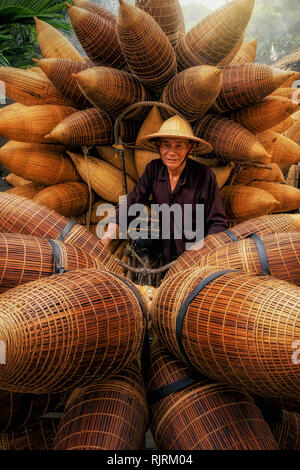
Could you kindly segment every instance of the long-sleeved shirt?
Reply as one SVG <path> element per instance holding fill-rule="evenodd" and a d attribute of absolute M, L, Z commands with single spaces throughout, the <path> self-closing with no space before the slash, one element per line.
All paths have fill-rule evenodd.
<path fill-rule="evenodd" d="M 167 167 L 163 164 L 161 159 L 155 159 L 148 163 L 144 172 L 132 191 L 127 197 L 127 206 L 128 208 L 137 203 L 147 205 L 151 207 L 154 204 L 172 206 L 178 203 L 179 214 L 171 211 L 169 221 L 167 221 L 170 231 L 170 236 L 166 239 L 162 239 L 162 251 L 164 264 L 168 264 L 182 254 L 186 249 L 186 243 L 193 243 L 190 238 L 191 232 L 198 228 L 199 222 L 196 210 L 196 204 L 204 204 L 203 220 L 202 227 L 203 238 L 210 234 L 221 232 L 228 228 L 228 224 L 224 210 L 222 201 L 214 172 L 208 167 L 189 158 L 187 158 L 185 167 L 180 176 L 176 186 L 172 193 Z M 192 224 L 190 219 L 190 230 L 185 233 L 184 216 L 187 205 L 190 205 L 192 216 Z M 177 240 L 178 232 L 176 228 L 183 227 L 182 236 Z M 160 217 L 160 230 L 166 220 L 165 215 Z M 119 223 L 120 210 L 118 208 L 116 212 L 116 223 Z M 149 198 L 152 193 L 153 199 L 150 204 Z M 128 217 L 129 222 L 133 217 Z M 196 237 L 194 240 L 199 241 Z"/>

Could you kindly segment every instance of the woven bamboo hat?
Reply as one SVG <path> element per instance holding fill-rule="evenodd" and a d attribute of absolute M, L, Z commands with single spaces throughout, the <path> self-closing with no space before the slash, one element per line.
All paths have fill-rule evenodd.
<path fill-rule="evenodd" d="M 156 143 L 156 139 L 163 138 L 183 138 L 196 143 L 192 153 L 203 154 L 207 154 L 212 152 L 213 148 L 211 144 L 200 138 L 194 136 L 193 131 L 189 123 L 179 116 L 175 115 L 169 119 L 164 122 L 157 133 L 151 134 L 146 136 L 141 139 L 140 143 L 141 147 L 145 148 L 152 151 L 157 151 Z"/>

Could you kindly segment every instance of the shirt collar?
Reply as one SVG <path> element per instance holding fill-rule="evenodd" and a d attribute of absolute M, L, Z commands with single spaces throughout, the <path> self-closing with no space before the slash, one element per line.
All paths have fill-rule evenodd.
<path fill-rule="evenodd" d="M 188 169 L 190 162 L 190 158 L 187 158 L 186 161 L 186 165 L 183 171 L 180 176 L 178 184 L 181 186 L 185 184 L 186 184 L 187 177 L 188 173 Z M 167 169 L 167 167 L 161 162 L 161 167 L 158 174 L 158 179 L 161 180 L 167 180 L 169 179 L 169 175 Z"/>

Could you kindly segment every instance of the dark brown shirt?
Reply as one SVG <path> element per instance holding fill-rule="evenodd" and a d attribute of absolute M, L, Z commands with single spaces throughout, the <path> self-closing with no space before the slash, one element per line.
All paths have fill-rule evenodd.
<path fill-rule="evenodd" d="M 163 164 L 161 159 L 154 159 L 147 165 L 143 174 L 132 191 L 127 197 L 127 204 L 128 208 L 136 203 L 148 205 L 155 204 L 166 204 L 171 207 L 174 204 L 180 204 L 183 213 L 185 204 L 192 204 L 192 227 L 194 231 L 196 227 L 196 204 L 204 204 L 204 228 L 203 226 L 204 237 L 210 234 L 217 233 L 226 230 L 228 225 L 214 172 L 208 167 L 188 158 L 184 169 L 173 192 L 171 190 L 167 167 Z M 164 265 L 178 257 L 186 250 L 186 242 L 191 243 L 190 239 L 187 240 L 183 230 L 182 239 L 174 239 L 174 216 L 171 211 L 170 220 L 170 235 L 169 239 L 162 240 L 162 249 Z M 182 220 L 175 220 L 175 224 L 183 223 L 184 217 L 182 214 Z M 119 211 L 117 208 L 116 221 L 119 224 Z M 149 203 L 149 198 L 152 193 L 153 200 Z M 128 224 L 132 218 L 128 216 Z"/>

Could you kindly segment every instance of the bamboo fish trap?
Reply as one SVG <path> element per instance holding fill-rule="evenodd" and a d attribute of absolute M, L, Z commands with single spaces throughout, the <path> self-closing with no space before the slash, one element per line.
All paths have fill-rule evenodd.
<path fill-rule="evenodd" d="M 245 37 L 245 31 L 240 37 L 239 41 L 238 41 L 234 47 L 227 56 L 218 63 L 218 67 L 222 67 L 227 65 L 230 64 L 237 53 L 240 49 L 244 41 Z"/>
<path fill-rule="evenodd" d="M 298 144 L 289 138 L 269 130 L 258 134 L 256 136 L 261 143 L 266 149 L 270 149 L 272 163 L 291 165 L 300 162 L 300 149 Z"/>
<path fill-rule="evenodd" d="M 121 48 L 131 72 L 145 85 L 155 91 L 162 90 L 171 78 L 176 75 L 177 69 L 177 65 L 175 53 L 167 37 L 154 18 L 144 11 L 127 3 L 123 0 L 119 0 L 119 11 L 117 23 L 117 33 Z"/>
<path fill-rule="evenodd" d="M 112 377 L 106 380 L 77 388 L 72 392 L 67 402 L 54 445 L 54 450 L 137 450 L 141 449 L 147 427 L 148 413 L 145 388 L 137 362 L 133 362 L 120 372 Z"/>
<path fill-rule="evenodd" d="M 6 181 L 10 184 L 15 187 L 27 184 L 31 182 L 31 181 L 25 179 L 13 173 L 9 173 L 5 178 L 5 182 Z"/>
<path fill-rule="evenodd" d="M 68 183 L 63 183 L 51 186 L 40 191 L 33 197 L 33 200 L 48 207 L 65 216 L 68 217 L 79 215 L 88 209 L 90 204 L 92 204 L 93 195 L 90 195 L 88 186 L 82 182 L 70 182 Z"/>
<path fill-rule="evenodd" d="M 162 346 L 154 343 L 151 348 L 151 364 L 147 389 L 149 398 L 152 434 L 160 450 L 276 450 L 278 447 L 269 427 L 263 418 L 260 411 L 249 394 L 222 383 L 215 383 L 194 371 L 173 356 Z"/>
<path fill-rule="evenodd" d="M 256 181 L 266 181 L 283 183 L 285 180 L 281 170 L 276 163 L 271 163 L 273 164 L 268 164 L 268 168 L 257 168 L 241 166 L 236 173 L 233 180 L 233 184 L 237 184 L 246 185 L 249 183 Z"/>
<path fill-rule="evenodd" d="M 2 434 L 0 434 L 0 450 L 13 451 L 39 451 L 52 450 L 55 437 L 58 429 L 59 419 L 45 419 L 43 418 L 28 425 L 22 426 L 14 431 Z"/>
<path fill-rule="evenodd" d="M 296 101 L 299 100 L 300 94 L 300 93 L 298 88 L 294 88 L 288 87 L 290 88 L 284 87 L 286 88 L 279 88 L 272 93 L 272 96 L 279 96 L 292 100 Z"/>
<path fill-rule="evenodd" d="M 253 182 L 248 185 L 250 186 L 267 192 L 271 195 L 277 200 L 277 205 L 271 209 L 271 213 L 279 213 L 292 211 L 300 208 L 300 189 L 293 187 L 283 183 L 261 182 Z"/>
<path fill-rule="evenodd" d="M 300 288 L 289 283 L 267 276 L 257 276 L 239 271 L 225 270 L 221 271 L 214 267 L 197 269 L 193 268 L 177 274 L 162 283 L 155 296 L 151 306 L 152 328 L 169 351 L 189 365 L 195 368 L 201 373 L 212 379 L 267 398 L 293 400 L 298 407 L 300 402 L 299 364 L 292 360 L 295 352 L 294 342 L 299 336 L 299 300 Z"/>
<path fill-rule="evenodd" d="M 239 50 L 232 60 L 231 63 L 232 64 L 253 63 L 255 61 L 257 50 L 257 38 L 242 44 L 242 45 L 239 49 Z"/>
<path fill-rule="evenodd" d="M 70 390 L 77 386 L 91 382 L 96 378 L 100 380 L 110 377 L 122 369 L 134 359 L 142 347 L 146 320 L 146 310 L 135 287 L 122 277 L 109 272 L 90 268 L 55 275 L 17 287 L 1 295 L 1 306 L 0 333 L 6 353 L 6 363 L 0 365 L 0 384 L 2 390 L 30 393 L 54 393 Z"/>
<path fill-rule="evenodd" d="M 116 148 L 109 146 L 97 146 L 97 151 L 101 158 L 108 163 L 109 163 L 120 170 L 122 170 L 122 163 L 120 159 L 116 154 Z M 128 148 L 124 148 L 124 157 L 126 173 L 136 182 L 137 182 L 139 178 L 137 172 L 134 161 L 133 150 Z"/>
<path fill-rule="evenodd" d="M 275 126 L 271 127 L 272 128 L 268 129 L 279 134 L 282 134 L 289 130 L 293 125 L 296 121 L 295 122 L 294 116 L 290 116 Z"/>
<path fill-rule="evenodd" d="M 0 194 L 0 229 L 2 232 L 17 233 L 31 235 L 63 241 L 74 246 L 82 249 L 105 265 L 106 269 L 116 273 L 121 273 L 120 266 L 116 263 L 109 250 L 105 248 L 101 241 L 81 226 L 76 224 L 63 216 L 41 204 L 22 197 L 9 194 L 5 192 Z"/>
<path fill-rule="evenodd" d="M 211 107 L 214 112 L 224 113 L 250 105 L 259 102 L 274 91 L 291 76 L 291 72 L 283 71 L 279 69 L 275 69 L 263 64 L 247 64 L 228 65 L 222 69 L 223 77 L 220 92 L 215 102 Z"/>
<path fill-rule="evenodd" d="M 285 135 L 286 137 L 290 139 L 296 143 L 299 143 L 300 139 L 300 120 L 298 120 L 288 129 Z"/>
<path fill-rule="evenodd" d="M 231 162 L 251 162 L 266 163 L 270 158 L 264 148 L 253 134 L 236 122 L 225 117 L 212 114 L 207 114 L 195 123 L 194 131 L 195 135 L 207 141 L 213 146 L 215 155 L 220 161 Z"/>
<path fill-rule="evenodd" d="M 178 36 L 178 32 L 184 34 L 185 32 L 185 25 L 183 13 L 179 0 L 149 0 L 135 0 L 135 6 L 143 10 L 153 17 L 160 26 L 170 41 L 173 47 L 175 47 L 177 43 Z"/>
<path fill-rule="evenodd" d="M 164 121 L 157 106 L 153 106 L 140 128 L 136 141 L 136 146 L 139 147 L 140 145 L 141 139 L 147 135 L 158 132 L 160 128 Z M 136 169 L 139 177 L 141 177 L 147 165 L 151 160 L 155 159 L 160 158 L 159 154 L 150 151 L 144 150 L 137 148 L 134 153 L 134 157 Z"/>
<path fill-rule="evenodd" d="M 126 62 L 119 43 L 116 29 L 116 25 L 109 21 L 107 21 L 101 16 L 86 9 L 73 6 L 66 4 L 68 8 L 68 13 L 75 33 L 80 43 L 90 60 L 96 65 L 104 65 L 115 68 L 121 68 L 125 66 Z"/>
<path fill-rule="evenodd" d="M 174 77 L 165 88 L 161 98 L 164 103 L 174 106 L 188 121 L 194 121 L 203 116 L 215 101 L 220 91 L 222 82 L 222 71 L 215 67 L 205 66 L 198 66 L 183 71 Z M 166 111 L 162 109 L 162 113 L 167 119 L 169 115 Z"/>
<path fill-rule="evenodd" d="M 7 191 L 9 194 L 13 194 L 32 199 L 33 198 L 41 191 L 45 188 L 45 186 L 38 183 L 31 182 L 27 183 L 27 184 L 10 189 Z"/>
<path fill-rule="evenodd" d="M 62 183 L 79 181 L 80 177 L 69 157 L 64 152 L 65 148 L 59 145 L 49 144 L 45 144 L 27 143 L 11 141 L 0 148 L 0 162 L 7 170 L 12 172 L 27 179 L 46 186 Z"/>
<path fill-rule="evenodd" d="M 77 7 L 85 9 L 93 13 L 97 14 L 101 16 L 107 21 L 112 22 L 110 23 L 116 24 L 117 18 L 114 14 L 105 8 L 102 7 L 94 2 L 87 0 L 73 0 L 73 3 L 75 7 Z"/>
<path fill-rule="evenodd" d="M 191 29 L 185 36 L 181 37 L 177 44 L 176 52 L 179 70 L 183 70 L 195 66 L 203 64 L 210 65 L 216 65 L 222 61 L 233 49 L 243 35 L 247 26 L 253 10 L 254 4 L 254 0 L 236 0 L 222 7 L 207 17 Z"/>

